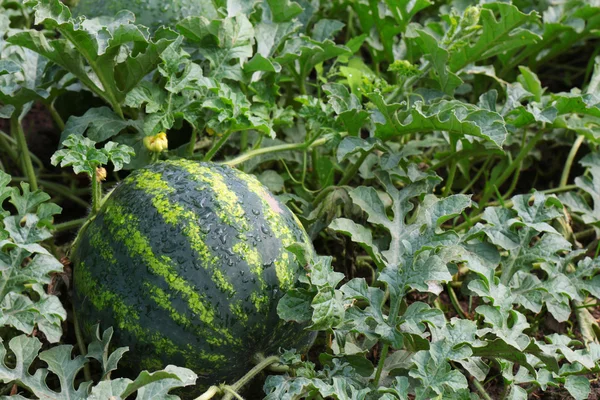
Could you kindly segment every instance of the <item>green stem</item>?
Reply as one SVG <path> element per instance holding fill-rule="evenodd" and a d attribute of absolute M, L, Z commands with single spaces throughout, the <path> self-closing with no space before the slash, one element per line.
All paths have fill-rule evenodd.
<path fill-rule="evenodd" d="M 59 232 L 74 229 L 84 224 L 87 219 L 87 217 L 85 217 L 57 224 L 56 223 L 53 227 L 53 232 Z"/>
<path fill-rule="evenodd" d="M 211 161 L 214 156 L 220 149 L 225 143 L 233 132 L 229 131 L 225 133 L 222 136 L 213 146 L 207 153 L 203 159 L 204 163 L 205 162 Z"/>
<path fill-rule="evenodd" d="M 461 318 L 466 319 L 470 319 L 463 310 L 459 302 L 455 292 L 451 286 L 452 285 L 447 285 L 447 289 L 448 291 L 449 297 L 453 306 Z"/>
<path fill-rule="evenodd" d="M 15 163 L 19 163 L 19 157 L 18 152 L 14 149 L 17 145 L 17 141 L 12 137 L 4 132 L 0 130 L 0 146 L 5 148 L 9 155 Z M 42 162 L 36 155 L 29 151 L 30 156 L 33 162 L 37 165 L 39 169 L 42 169 L 44 166 Z"/>
<path fill-rule="evenodd" d="M 442 195 L 442 197 L 446 197 L 450 194 L 453 183 L 455 176 L 457 167 L 457 163 L 456 159 L 454 159 L 451 164 L 449 173 Z"/>
<path fill-rule="evenodd" d="M 346 171 L 342 177 L 343 178 L 339 181 L 338 186 L 343 186 L 349 183 L 351 179 L 355 176 L 360 167 L 363 163 L 370 153 L 368 152 L 363 152 L 359 158 L 356 163 L 355 163 L 348 169 Z"/>
<path fill-rule="evenodd" d="M 513 193 L 516 188 L 519 179 L 522 166 L 522 162 L 521 161 L 517 167 L 516 166 L 515 172 L 513 176 L 513 179 L 510 186 L 505 194 L 501 197 L 499 197 L 499 201 L 501 199 L 503 200 L 509 197 Z"/>
<path fill-rule="evenodd" d="M 189 155 L 192 156 L 194 152 L 197 138 L 197 129 L 193 127 L 188 150 Z"/>
<path fill-rule="evenodd" d="M 487 167 L 492 160 L 492 158 L 488 158 L 479 170 L 471 181 L 461 190 L 460 194 L 463 194 L 469 191 L 472 186 L 478 181 L 481 176 L 487 169 Z"/>
<path fill-rule="evenodd" d="M 94 174 L 91 178 L 92 192 L 92 214 L 96 214 L 98 211 L 100 207 L 101 199 L 101 183 Z"/>
<path fill-rule="evenodd" d="M 471 382 L 475 388 L 477 390 L 484 400 L 492 400 L 492 398 L 490 397 L 485 389 L 481 383 L 475 378 L 474 377 L 471 381 Z"/>
<path fill-rule="evenodd" d="M 399 292 L 396 296 L 391 298 L 391 305 L 388 320 L 389 325 L 395 328 L 396 319 L 397 319 L 402 299 L 404 297 L 404 293 Z M 379 360 L 376 372 L 374 379 L 374 386 L 377 387 L 379 383 L 386 358 L 390 347 L 389 343 L 385 343 L 382 350 Z"/>
<path fill-rule="evenodd" d="M 75 332 L 76 338 L 80 353 L 82 356 L 86 356 L 87 353 L 84 340 L 78 322 L 77 318 L 77 314 L 73 306 L 72 312 L 73 310 L 73 321 Z M 86 382 L 92 381 L 89 365 L 88 363 L 84 363 L 84 376 Z"/>
<path fill-rule="evenodd" d="M 258 364 L 254 367 L 241 378 L 233 384 L 226 386 L 236 393 L 256 376 L 271 365 L 280 362 L 281 360 L 279 356 L 271 356 L 261 360 Z M 232 398 L 231 393 L 226 393 L 222 400 L 231 400 Z"/>
<path fill-rule="evenodd" d="M 321 138 L 309 143 L 296 143 L 265 147 L 249 151 L 234 158 L 220 163 L 220 164 L 224 165 L 233 166 L 240 164 L 258 156 L 271 153 L 303 149 L 310 149 L 327 143 L 328 139 L 326 138 Z"/>
<path fill-rule="evenodd" d="M 578 241 L 594 235 L 595 235 L 596 229 L 597 228 L 591 228 L 577 233 L 574 235 L 576 239 Z"/>
<path fill-rule="evenodd" d="M 337 188 L 337 186 L 328 186 L 319 193 L 313 202 L 313 206 L 315 207 L 333 190 Z"/>
<path fill-rule="evenodd" d="M 449 155 L 430 167 L 431 170 L 436 170 L 450 163 L 454 160 L 460 160 L 472 157 L 480 156 L 488 158 L 494 155 L 502 156 L 506 154 L 502 150 L 488 149 L 486 151 L 476 150 L 465 150 L 457 152 L 453 152 Z"/>
<path fill-rule="evenodd" d="M 243 152 L 247 150 L 248 144 L 248 132 L 246 131 L 242 131 L 240 135 L 240 150 Z"/>
<path fill-rule="evenodd" d="M 61 132 L 65 130 L 65 125 L 64 121 L 54 106 L 54 102 L 51 102 L 46 105 L 54 121 L 60 130 Z"/>
<path fill-rule="evenodd" d="M 32 191 L 38 190 L 38 185 L 29 150 L 27 146 L 25 135 L 18 117 L 19 113 L 16 109 L 11 118 L 11 133 L 16 139 L 20 155 L 22 159 L 24 169 Z"/>
<path fill-rule="evenodd" d="M 374 386 L 378 386 L 381 375 L 384 365 L 385 360 L 389 351 L 389 344 L 385 343 L 382 349 L 376 373 L 374 380 Z"/>
<path fill-rule="evenodd" d="M 566 186 L 567 184 L 572 165 L 576 155 L 585 138 L 583 135 L 579 135 L 573 144 L 566 161 L 564 166 L 559 185 L 559 187 Z"/>
<path fill-rule="evenodd" d="M 228 385 L 224 385 L 220 388 L 227 394 L 222 398 L 224 399 L 230 397 L 234 397 L 238 400 L 244 400 L 242 396 L 240 395 Z"/>
<path fill-rule="evenodd" d="M 221 390 L 216 386 L 212 386 L 207 390 L 200 396 L 195 399 L 196 400 L 208 400 L 212 399 L 216 395 L 221 393 Z"/>
<path fill-rule="evenodd" d="M 15 145 L 15 141 L 13 138 L 2 131 L 0 131 L 0 147 L 2 147 L 7 153 L 12 160 L 16 163 L 18 163 L 18 154 L 14 147 Z"/>
<path fill-rule="evenodd" d="M 545 131 L 540 130 L 529 142 L 526 146 L 522 147 L 521 150 L 517 156 L 498 178 L 491 182 L 487 189 L 485 191 L 479 203 L 480 207 L 485 206 L 488 201 L 494 192 L 495 187 L 499 188 L 510 176 L 514 170 L 525 158 L 531 151 L 537 143 L 542 137 Z"/>

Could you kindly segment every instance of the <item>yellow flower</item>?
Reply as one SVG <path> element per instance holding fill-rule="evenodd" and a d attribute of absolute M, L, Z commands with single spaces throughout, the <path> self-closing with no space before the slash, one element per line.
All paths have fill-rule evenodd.
<path fill-rule="evenodd" d="M 165 132 L 161 132 L 153 136 L 148 136 L 143 139 L 144 145 L 149 151 L 158 153 L 168 149 L 168 142 L 167 137 Z"/>

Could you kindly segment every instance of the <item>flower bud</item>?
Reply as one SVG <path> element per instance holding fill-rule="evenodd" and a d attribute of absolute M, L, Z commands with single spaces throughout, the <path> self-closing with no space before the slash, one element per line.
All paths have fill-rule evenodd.
<path fill-rule="evenodd" d="M 100 182 L 106 180 L 107 174 L 107 172 L 105 168 L 103 167 L 99 167 L 95 169 L 95 174 L 97 182 Z"/>
<path fill-rule="evenodd" d="M 463 16 L 461 20 L 461 26 L 464 28 L 471 27 L 477 25 L 479 21 L 481 10 L 478 6 L 470 6 L 465 9 Z"/>
<path fill-rule="evenodd" d="M 150 152 L 154 152 L 158 153 L 168 149 L 168 142 L 167 137 L 165 132 L 161 132 L 153 136 L 148 136 L 143 139 L 143 142 L 145 146 Z"/>

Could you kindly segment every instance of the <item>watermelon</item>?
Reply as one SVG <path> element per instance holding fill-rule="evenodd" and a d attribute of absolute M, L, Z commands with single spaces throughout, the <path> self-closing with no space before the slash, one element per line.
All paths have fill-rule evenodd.
<path fill-rule="evenodd" d="M 307 349 L 315 337 L 297 324 L 279 320 L 276 309 L 279 300 L 303 270 L 286 247 L 299 242 L 314 250 L 306 233 L 294 214 L 252 176 L 230 167 L 187 160 L 172 160 L 153 164 L 133 172 L 112 192 L 93 219 L 83 227 L 77 238 L 71 256 L 74 267 L 74 301 L 77 318 L 84 334 L 91 337 L 95 323 L 103 329 L 113 325 L 116 345 L 130 347 L 123 361 L 134 371 L 159 369 L 171 364 L 190 368 L 198 374 L 200 386 L 237 380 L 253 366 L 257 356 L 277 354 L 280 348 Z"/>

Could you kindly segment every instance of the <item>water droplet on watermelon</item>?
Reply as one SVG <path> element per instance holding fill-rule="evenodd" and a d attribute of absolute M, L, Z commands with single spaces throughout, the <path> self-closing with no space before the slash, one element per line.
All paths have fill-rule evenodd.
<path fill-rule="evenodd" d="M 263 269 L 267 269 L 268 268 L 273 267 L 274 263 L 273 265 L 273 262 L 269 262 L 271 263 L 264 263 L 263 265 Z"/>
<path fill-rule="evenodd" d="M 230 267 L 234 265 L 235 264 L 233 260 L 229 259 L 228 264 Z"/>
<path fill-rule="evenodd" d="M 252 213 L 257 216 L 260 215 L 260 210 L 256 209 L 252 209 Z"/>
<path fill-rule="evenodd" d="M 225 245 L 227 243 L 228 239 L 228 235 L 223 235 L 219 237 L 221 238 L 220 239 L 222 243 L 223 244 Z"/>
<path fill-rule="evenodd" d="M 223 251 L 226 255 L 227 260 L 230 257 L 235 257 L 235 253 L 230 249 L 228 248 L 223 248 Z"/>
<path fill-rule="evenodd" d="M 172 243 L 167 243 L 169 242 L 165 243 L 162 249 L 162 253 L 170 254 L 176 251 L 176 247 L 172 246 Z"/>
<path fill-rule="evenodd" d="M 204 225 L 200 225 L 200 229 L 202 233 L 207 234 L 211 231 L 212 227 L 212 224 L 208 224 Z"/>
<path fill-rule="evenodd" d="M 267 235 L 271 232 L 269 230 L 266 226 L 262 225 L 264 226 L 261 226 L 261 230 L 263 234 Z"/>

